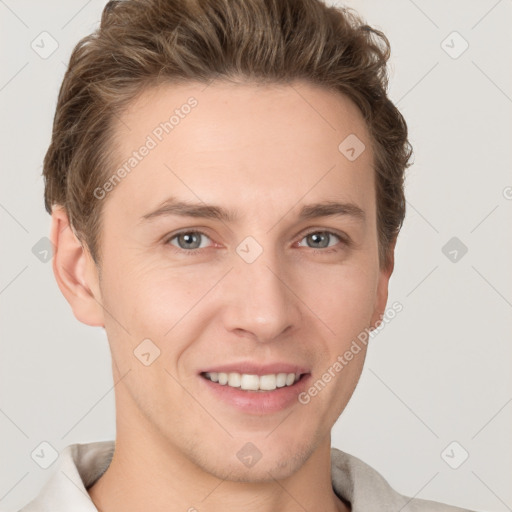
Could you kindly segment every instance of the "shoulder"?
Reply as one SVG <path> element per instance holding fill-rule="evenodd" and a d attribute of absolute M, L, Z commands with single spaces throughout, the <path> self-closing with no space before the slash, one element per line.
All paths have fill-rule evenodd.
<path fill-rule="evenodd" d="M 17 512 L 66 512 L 71 509 L 78 511 L 97 512 L 86 490 L 106 469 L 110 463 L 115 449 L 115 441 L 101 441 L 68 445 L 60 452 L 57 463 L 51 475 L 34 499 Z"/>
<path fill-rule="evenodd" d="M 393 489 L 382 475 L 373 468 L 358 458 L 336 448 L 331 448 L 331 468 L 333 488 L 338 495 L 349 501 L 352 505 L 352 512 L 365 512 L 371 510 L 399 510 L 403 512 L 474 512 L 463 508 L 428 500 L 420 499 L 403 495 Z"/>

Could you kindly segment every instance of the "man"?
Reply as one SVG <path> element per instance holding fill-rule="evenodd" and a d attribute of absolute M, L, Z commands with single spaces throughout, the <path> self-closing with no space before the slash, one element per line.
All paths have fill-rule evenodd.
<path fill-rule="evenodd" d="M 456 511 L 460 508 L 403 496 L 389 486 L 383 477 L 359 459 L 331 447 L 330 431 L 351 397 L 362 370 L 367 346 L 363 334 L 378 326 L 385 314 L 396 239 L 405 215 L 403 177 L 411 154 L 405 121 L 386 95 L 387 38 L 349 12 L 327 7 L 318 0 L 128 0 L 106 4 L 99 30 L 76 46 L 58 98 L 52 141 L 44 162 L 46 208 L 52 215 L 53 268 L 57 282 L 79 322 L 105 328 L 111 349 L 116 398 L 116 441 L 70 445 L 61 455 L 60 466 L 39 496 L 21 510 L 130 512 L 150 508 L 153 512 L 239 510 L 278 511 Z"/>

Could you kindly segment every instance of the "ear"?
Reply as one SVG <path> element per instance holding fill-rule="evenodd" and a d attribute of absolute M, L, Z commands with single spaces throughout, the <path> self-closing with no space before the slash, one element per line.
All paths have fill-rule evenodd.
<path fill-rule="evenodd" d="M 381 320 L 384 314 L 388 297 L 388 286 L 390 278 L 394 268 L 394 253 L 397 239 L 396 236 L 389 248 L 389 262 L 387 267 L 379 269 L 379 275 L 377 289 L 375 306 L 370 325 L 371 330 L 375 329 L 376 322 Z"/>
<path fill-rule="evenodd" d="M 82 246 L 69 223 L 68 215 L 63 207 L 56 204 L 52 209 L 51 240 L 54 246 L 53 265 L 53 270 L 58 286 L 71 307 L 75 316 L 80 322 L 92 326 L 104 326 L 104 318 L 98 272 L 96 265 L 87 248 Z"/>

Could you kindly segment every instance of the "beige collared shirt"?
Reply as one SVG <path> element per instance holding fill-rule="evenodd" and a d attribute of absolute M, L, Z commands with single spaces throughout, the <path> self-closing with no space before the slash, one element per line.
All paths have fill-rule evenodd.
<path fill-rule="evenodd" d="M 113 456 L 115 445 L 115 441 L 100 441 L 83 444 L 73 444 L 68 446 L 61 452 L 56 468 L 37 496 L 37 497 L 17 512 L 98 512 L 87 491 L 107 469 Z M 331 448 L 332 486 L 338 496 L 351 504 L 352 512 L 472 512 L 464 509 L 426 500 L 406 497 L 394 491 L 379 473 L 359 459 L 336 448 Z"/>

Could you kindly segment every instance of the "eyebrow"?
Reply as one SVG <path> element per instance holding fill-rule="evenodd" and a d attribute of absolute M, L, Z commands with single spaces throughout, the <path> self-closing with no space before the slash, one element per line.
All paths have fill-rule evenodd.
<path fill-rule="evenodd" d="M 201 203 L 193 203 L 179 200 L 173 197 L 169 197 L 154 210 L 142 216 L 140 222 L 164 216 L 178 216 L 220 220 L 226 222 L 231 223 L 235 222 L 238 218 L 236 211 L 223 208 L 218 206 Z M 350 217 L 363 222 L 365 221 L 365 211 L 355 204 L 348 202 L 324 201 L 303 206 L 298 215 L 298 220 L 306 220 L 321 217 L 335 216 Z"/>

